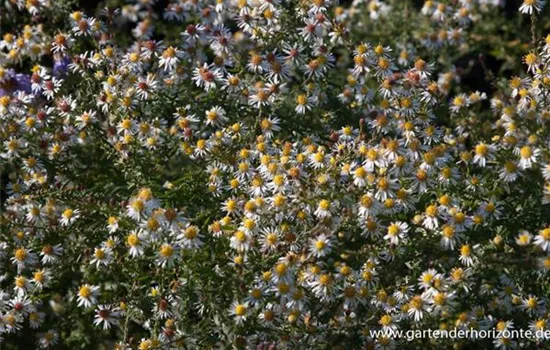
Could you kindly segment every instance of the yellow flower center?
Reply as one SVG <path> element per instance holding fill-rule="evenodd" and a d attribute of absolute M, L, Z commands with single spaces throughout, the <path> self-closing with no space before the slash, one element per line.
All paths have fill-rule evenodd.
<path fill-rule="evenodd" d="M 44 278 L 44 273 L 41 271 L 36 271 L 33 276 L 35 281 L 39 282 L 43 282 Z"/>
<path fill-rule="evenodd" d="M 481 156 L 487 156 L 489 152 L 489 149 L 487 145 L 485 144 L 478 144 L 475 149 L 476 155 Z"/>
<path fill-rule="evenodd" d="M 526 159 L 532 158 L 531 157 L 533 153 L 530 147 L 528 146 L 523 146 L 520 150 L 520 154 L 521 158 Z"/>
<path fill-rule="evenodd" d="M 17 261 L 23 261 L 26 259 L 27 255 L 27 251 L 23 248 L 20 248 L 15 251 L 15 257 Z"/>
<path fill-rule="evenodd" d="M 400 227 L 396 224 L 391 224 L 388 228 L 388 234 L 392 236 L 396 236 L 398 235 L 400 231 Z"/>
<path fill-rule="evenodd" d="M 166 258 L 171 257 L 173 254 L 174 250 L 172 246 L 168 244 L 165 244 L 161 246 L 160 251 L 161 256 L 165 257 Z"/>
<path fill-rule="evenodd" d="M 386 326 L 390 325 L 392 322 L 392 317 L 389 315 L 385 315 L 381 317 L 380 322 L 381 325 Z"/>
<path fill-rule="evenodd" d="M 383 177 L 384 178 L 380 178 L 377 184 L 377 186 L 380 190 L 385 191 L 389 189 L 389 182 L 387 178 Z"/>
<path fill-rule="evenodd" d="M 94 255 L 97 259 L 101 260 L 105 258 L 105 254 L 104 250 L 100 248 L 96 248 L 95 251 Z"/>
<path fill-rule="evenodd" d="M 81 286 L 79 290 L 79 296 L 83 298 L 88 298 L 90 297 L 92 293 L 92 289 L 89 286 L 85 285 L 83 286 Z"/>
<path fill-rule="evenodd" d="M 194 239 L 197 237 L 198 233 L 198 228 L 195 226 L 189 226 L 185 231 L 185 237 L 190 240 Z"/>
<path fill-rule="evenodd" d="M 425 212 L 428 217 L 436 217 L 438 213 L 438 209 L 436 205 L 431 205 L 427 207 Z"/>
<path fill-rule="evenodd" d="M 255 299 L 259 299 L 262 295 L 262 291 L 259 289 L 258 288 L 254 288 L 251 292 L 251 294 Z"/>
<path fill-rule="evenodd" d="M 414 309 L 421 309 L 424 303 L 421 297 L 422 296 L 414 296 L 411 301 L 410 303 L 410 307 Z"/>
<path fill-rule="evenodd" d="M 448 225 L 445 225 L 442 230 L 443 236 L 447 237 L 448 238 L 452 238 L 454 235 L 455 231 L 453 227 Z"/>
<path fill-rule="evenodd" d="M 329 209 L 330 207 L 330 201 L 326 200 L 321 200 L 321 201 L 319 205 L 320 208 L 325 211 Z"/>
<path fill-rule="evenodd" d="M 355 176 L 359 178 L 363 178 L 366 177 L 367 173 L 365 169 L 362 167 L 360 167 L 355 170 Z"/>
<path fill-rule="evenodd" d="M 245 242 L 246 240 L 246 234 L 242 231 L 239 230 L 235 232 L 234 236 L 237 241 L 241 242 Z"/>
<path fill-rule="evenodd" d="M 298 95 L 296 99 L 296 103 L 299 105 L 303 105 L 302 106 L 306 104 L 307 100 L 307 99 L 306 95 L 302 94 Z"/>
<path fill-rule="evenodd" d="M 246 314 L 247 308 L 246 306 L 242 304 L 239 304 L 235 306 L 235 314 L 238 316 L 244 316 Z"/>
<path fill-rule="evenodd" d="M 282 276 L 286 274 L 287 270 L 287 266 L 285 264 L 281 263 L 279 264 L 277 264 L 275 268 L 275 272 L 276 272 L 278 276 Z"/>
<path fill-rule="evenodd" d="M 169 47 L 163 52 L 162 56 L 165 58 L 173 58 L 175 56 L 176 52 L 175 48 L 171 47 Z"/>
<path fill-rule="evenodd" d="M 455 213 L 453 217 L 454 217 L 455 222 L 461 224 L 459 223 L 463 223 L 465 220 L 465 214 L 460 212 L 456 212 L 458 213 Z"/>
<path fill-rule="evenodd" d="M 536 54 L 534 53 L 530 53 L 524 56 L 524 58 L 525 62 L 529 65 L 532 65 L 536 63 L 538 58 Z M 534 3 L 535 0 L 525 0 Z"/>
<path fill-rule="evenodd" d="M 130 234 L 127 238 L 127 242 L 129 246 L 134 247 L 138 245 L 139 245 L 140 241 L 137 235 L 135 234 Z"/>
<path fill-rule="evenodd" d="M 443 293 L 437 293 L 434 297 L 434 301 L 436 305 L 440 305 L 440 306 L 445 304 L 447 298 L 445 294 Z"/>
<path fill-rule="evenodd" d="M 326 247 L 326 242 L 322 240 L 319 240 L 315 242 L 315 246 L 317 250 L 321 251 L 322 250 Z"/>
<path fill-rule="evenodd" d="M 507 161 L 504 165 L 505 170 L 509 173 L 513 173 L 517 168 L 516 164 L 512 161 Z"/>
<path fill-rule="evenodd" d="M 427 172 L 425 170 L 421 169 L 419 169 L 416 174 L 416 178 L 420 181 L 422 182 L 427 180 L 428 176 Z"/>
<path fill-rule="evenodd" d="M 138 54 L 134 52 L 129 55 L 129 58 L 130 62 L 134 63 L 138 61 L 139 59 L 139 54 Z"/>
<path fill-rule="evenodd" d="M 332 280 L 331 276 L 326 274 L 324 274 L 319 277 L 319 283 L 323 286 L 327 286 L 331 284 Z"/>
<path fill-rule="evenodd" d="M 132 208 L 137 211 L 140 212 L 145 208 L 145 206 L 144 202 L 138 199 L 139 200 L 135 200 L 132 204 Z"/>
<path fill-rule="evenodd" d="M 458 96 L 453 99 L 453 105 L 459 107 L 464 105 L 464 101 L 465 102 L 463 97 L 459 96 Z"/>
<path fill-rule="evenodd" d="M 460 281 L 462 279 L 464 271 L 460 268 L 456 268 L 458 269 L 453 270 L 451 274 L 452 279 L 455 281 Z"/>

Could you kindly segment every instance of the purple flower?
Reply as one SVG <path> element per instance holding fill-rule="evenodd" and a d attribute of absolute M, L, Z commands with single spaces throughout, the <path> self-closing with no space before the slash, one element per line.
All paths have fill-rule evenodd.
<path fill-rule="evenodd" d="M 11 94 L 18 91 L 23 91 L 29 93 L 31 92 L 31 84 L 30 75 L 27 74 L 17 73 L 12 69 L 10 69 L 5 72 L 4 76 L 0 79 L 0 96 Z"/>
<path fill-rule="evenodd" d="M 61 77 L 65 76 L 68 70 L 68 65 L 69 65 L 71 61 L 68 56 L 64 56 L 60 58 L 55 60 L 53 67 L 53 75 L 56 77 Z"/>

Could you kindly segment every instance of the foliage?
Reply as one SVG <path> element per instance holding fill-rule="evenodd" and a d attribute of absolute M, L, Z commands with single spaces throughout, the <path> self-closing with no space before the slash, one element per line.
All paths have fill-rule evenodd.
<path fill-rule="evenodd" d="M 329 0 L 107 1 L 96 7 L 89 2 L 41 0 L 8 0 L 2 4 L 0 54 L 0 138 L 1 204 L 0 229 L 0 333 L 6 349 L 49 348 L 63 349 L 276 348 L 400 348 L 531 348 L 545 346 L 542 338 L 511 339 L 502 335 L 486 339 L 408 339 L 397 337 L 396 330 L 445 329 L 549 330 L 550 258 L 550 43 L 548 9 L 541 0 L 356 1 L 339 3 Z"/>

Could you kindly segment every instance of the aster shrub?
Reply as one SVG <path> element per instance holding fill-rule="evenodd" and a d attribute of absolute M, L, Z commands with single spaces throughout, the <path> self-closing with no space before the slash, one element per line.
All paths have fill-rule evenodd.
<path fill-rule="evenodd" d="M 476 339 L 406 339 L 395 332 L 433 329 L 550 331 L 550 55 L 549 14 L 543 0 L 383 0 L 228 0 L 112 1 L 4 0 L 0 12 L 0 184 L 0 347 L 8 349 L 345 349 L 507 349 L 548 347 L 549 338 L 496 336 Z"/>

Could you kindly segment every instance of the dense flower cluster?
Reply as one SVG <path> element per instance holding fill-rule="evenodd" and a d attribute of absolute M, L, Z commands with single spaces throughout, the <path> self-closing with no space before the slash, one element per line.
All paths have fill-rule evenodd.
<path fill-rule="evenodd" d="M 4 343 L 44 348 L 106 346 L 123 349 L 238 347 L 243 348 L 319 348 L 347 344 L 353 348 L 393 349 L 415 344 L 385 336 L 371 337 L 370 330 L 424 329 L 550 329 L 550 40 L 537 37 L 535 15 L 544 10 L 544 1 L 525 0 L 517 12 L 531 16 L 526 38 L 533 40 L 522 60 L 524 71 L 507 79 L 491 77 L 492 93 L 460 89 L 461 72 L 444 55 L 470 51 L 484 18 L 492 19 L 505 2 L 496 0 L 427 1 L 417 9 L 406 1 L 355 1 L 342 7 L 330 0 L 296 1 L 266 0 L 171 1 L 162 4 L 144 0 L 100 12 L 97 17 L 53 0 L 14 1 L 3 5 L 17 25 L 0 40 L 0 150 L 2 177 L 0 328 Z M 386 26 L 395 10 L 418 22 L 411 37 L 385 45 L 364 36 Z M 478 346 L 512 349 L 525 345 L 515 338 L 481 339 Z M 475 346 L 468 340 L 456 339 L 454 346 Z M 541 345 L 542 339 L 522 339 L 529 346 Z M 446 340 L 432 340 L 434 348 L 450 342 Z M 48 29 L 47 18 L 60 22 Z"/>

